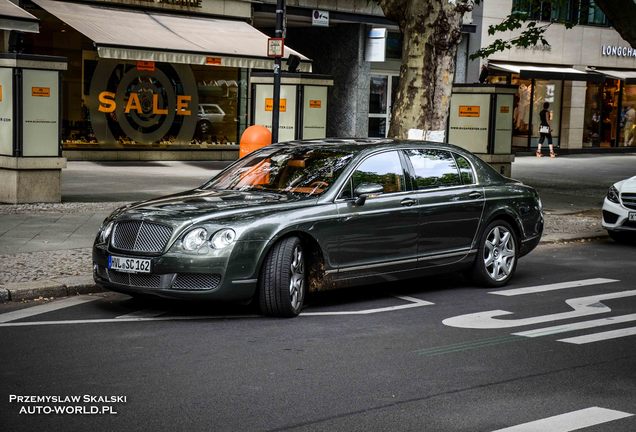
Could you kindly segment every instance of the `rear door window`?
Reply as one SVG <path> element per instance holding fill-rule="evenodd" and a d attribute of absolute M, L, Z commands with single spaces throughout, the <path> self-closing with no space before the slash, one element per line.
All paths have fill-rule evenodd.
<path fill-rule="evenodd" d="M 415 176 L 414 184 L 417 189 L 429 189 L 443 187 L 457 186 L 462 184 L 458 164 L 453 156 L 449 151 L 434 149 L 410 149 L 404 150 L 413 167 Z"/>

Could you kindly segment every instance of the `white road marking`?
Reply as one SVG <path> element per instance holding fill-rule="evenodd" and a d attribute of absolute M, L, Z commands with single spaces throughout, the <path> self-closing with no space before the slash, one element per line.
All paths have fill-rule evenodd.
<path fill-rule="evenodd" d="M 543 292 L 565 289 L 581 287 L 585 286 L 603 284 L 615 282 L 619 282 L 618 280 L 601 278 L 595 278 L 593 279 L 589 279 L 552 284 L 521 288 L 489 292 L 491 294 L 506 296 L 512 296 Z"/>
<path fill-rule="evenodd" d="M 102 297 L 76 296 L 74 297 L 69 297 L 65 299 L 57 300 L 52 302 L 5 313 L 0 315 L 0 323 L 5 323 L 57 310 L 85 303 L 100 299 Z"/>
<path fill-rule="evenodd" d="M 627 322 L 636 321 L 636 314 L 627 314 L 629 315 L 616 316 L 587 321 L 542 328 L 522 332 L 512 333 L 513 335 L 533 338 L 567 332 L 604 326 Z"/>
<path fill-rule="evenodd" d="M 23 327 L 32 326 L 55 325 L 97 324 L 104 323 L 142 322 L 155 321 L 170 321 L 193 320 L 217 320 L 234 319 L 257 318 L 262 318 L 262 316 L 256 315 L 234 315 L 232 316 L 166 316 L 142 318 L 144 317 L 130 318 L 92 319 L 80 320 L 39 321 L 30 322 L 6 323 L 1 323 L 0 327 Z"/>
<path fill-rule="evenodd" d="M 433 303 L 412 297 L 404 296 L 394 296 L 400 299 L 410 302 L 409 304 L 364 310 L 354 311 L 343 311 L 321 312 L 314 312 L 302 313 L 298 316 L 328 316 L 351 315 L 365 315 L 407 309 L 431 305 L 435 304 Z"/>
<path fill-rule="evenodd" d="M 597 333 L 575 337 L 557 340 L 560 342 L 563 342 L 575 344 L 584 344 L 613 339 L 636 335 L 636 327 L 627 328 Z"/>
<path fill-rule="evenodd" d="M 141 318 L 157 317 L 161 315 L 165 314 L 166 310 L 147 309 L 143 309 L 126 314 L 122 315 L 116 317 L 116 319 Z"/>
<path fill-rule="evenodd" d="M 628 417 L 633 416 L 634 414 L 597 407 L 588 408 L 563 414 L 494 431 L 492 432 L 542 432 L 546 431 L 555 432 L 566 432 L 573 431 L 592 426 L 601 424 Z"/>
<path fill-rule="evenodd" d="M 636 290 L 625 291 L 570 299 L 566 299 L 565 303 L 572 307 L 573 311 L 520 319 L 513 319 L 503 320 L 494 317 L 514 314 L 511 312 L 500 310 L 493 310 L 458 316 L 445 319 L 442 324 L 453 327 L 465 328 L 486 329 L 508 328 L 528 325 L 592 315 L 609 312 L 612 309 L 599 302 L 606 300 L 632 296 L 636 296 Z"/>

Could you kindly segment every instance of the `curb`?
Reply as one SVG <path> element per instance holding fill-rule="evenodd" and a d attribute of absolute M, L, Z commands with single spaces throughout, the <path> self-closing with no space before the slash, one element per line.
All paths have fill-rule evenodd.
<path fill-rule="evenodd" d="M 554 244 L 566 242 L 579 241 L 595 240 L 596 239 L 609 238 L 609 236 L 605 230 L 597 230 L 583 233 L 573 234 L 549 234 L 542 237 L 539 244 Z"/>
<path fill-rule="evenodd" d="M 92 276 L 75 276 L 65 278 L 53 279 L 49 281 L 33 281 L 27 282 L 9 283 L 0 288 L 0 301 L 5 302 L 11 301 L 15 302 L 54 297 L 63 297 L 84 294 L 103 292 L 104 290 L 96 285 L 93 280 Z"/>

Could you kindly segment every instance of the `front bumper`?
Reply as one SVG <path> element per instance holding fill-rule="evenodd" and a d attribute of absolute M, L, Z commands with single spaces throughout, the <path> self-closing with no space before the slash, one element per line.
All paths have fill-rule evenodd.
<path fill-rule="evenodd" d="M 619 204 L 613 202 L 605 198 L 602 210 L 603 214 L 602 225 L 603 228 L 609 231 L 619 231 L 636 232 L 636 221 L 629 221 L 629 213 L 635 214 L 636 210 L 631 210 Z"/>
<path fill-rule="evenodd" d="M 130 294 L 146 294 L 169 298 L 229 301 L 243 301 L 251 299 L 256 291 L 258 273 L 257 269 L 259 253 L 262 246 L 253 242 L 237 242 L 225 253 L 214 256 L 206 255 L 189 255 L 181 253 L 168 252 L 159 256 L 145 256 L 128 254 L 107 250 L 105 246 L 96 245 L 93 249 L 93 276 L 97 285 L 110 290 Z M 149 259 L 151 263 L 151 273 L 129 273 L 108 269 L 108 257 L 111 255 L 129 258 Z"/>

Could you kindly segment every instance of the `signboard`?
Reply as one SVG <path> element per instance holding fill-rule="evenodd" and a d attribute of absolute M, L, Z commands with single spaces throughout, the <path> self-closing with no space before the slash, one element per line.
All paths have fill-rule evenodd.
<path fill-rule="evenodd" d="M 50 88 L 46 87 L 32 87 L 32 96 L 35 97 L 50 97 Z"/>
<path fill-rule="evenodd" d="M 13 154 L 13 68 L 0 68 L 0 154 L 9 156 Z"/>
<path fill-rule="evenodd" d="M 448 142 L 452 144 L 458 145 L 474 153 L 488 153 L 488 115 L 480 116 L 481 107 L 488 114 L 490 107 L 490 94 L 456 94 L 451 97 L 451 106 L 449 120 L 449 125 Z"/>
<path fill-rule="evenodd" d="M 329 11 L 317 10 L 313 10 L 312 15 L 312 26 L 329 27 Z"/>
<path fill-rule="evenodd" d="M 285 110 L 280 109 L 279 122 L 279 142 L 294 140 L 296 136 L 296 86 L 292 85 L 281 85 L 280 94 L 281 105 L 285 100 Z M 262 125 L 271 130 L 272 126 L 273 88 L 273 84 L 256 84 L 254 94 L 254 124 Z M 267 101 L 270 101 L 268 106 Z"/>
<path fill-rule="evenodd" d="M 480 117 L 480 106 L 472 106 L 460 105 L 459 108 L 459 116 L 462 117 Z"/>
<path fill-rule="evenodd" d="M 268 38 L 268 42 L 267 55 L 269 57 L 284 57 L 284 38 Z"/>
<path fill-rule="evenodd" d="M 274 106 L 273 98 L 266 98 L 265 101 L 265 111 L 272 112 L 273 110 L 273 104 Z M 287 100 L 283 98 L 282 97 L 279 101 L 279 112 L 286 112 L 287 104 Z"/>
<path fill-rule="evenodd" d="M 325 86 L 314 86 L 304 85 L 304 96 L 305 100 L 303 110 L 302 139 L 317 139 L 326 137 L 327 101 L 328 88 Z"/>
<path fill-rule="evenodd" d="M 365 60 L 369 62 L 385 62 L 386 46 L 386 40 L 387 30 L 384 28 L 372 28 L 367 35 L 365 55 Z"/>
<path fill-rule="evenodd" d="M 141 71 L 154 72 L 156 68 L 155 63 L 154 61 L 137 61 L 136 66 L 137 71 Z"/>
<path fill-rule="evenodd" d="M 211 65 L 218 66 L 222 64 L 222 58 L 218 57 L 206 57 L 206 65 Z"/>
<path fill-rule="evenodd" d="M 58 72 L 26 69 L 23 72 L 23 118 L 22 122 L 23 132 L 23 156 L 59 156 L 59 117 Z"/>

